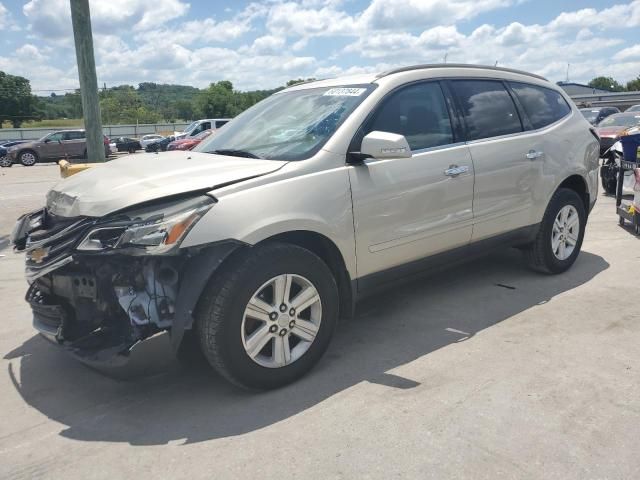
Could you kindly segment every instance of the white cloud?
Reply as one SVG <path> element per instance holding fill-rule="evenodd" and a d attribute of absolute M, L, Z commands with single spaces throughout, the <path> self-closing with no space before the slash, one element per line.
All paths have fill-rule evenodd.
<path fill-rule="evenodd" d="M 613 58 L 617 61 L 626 60 L 640 60 L 640 44 L 636 44 L 626 48 L 616 53 Z"/>
<path fill-rule="evenodd" d="M 377 29 L 404 30 L 414 27 L 423 27 L 431 25 L 451 25 L 461 20 L 471 18 L 485 12 L 513 5 L 514 0 L 397 0 L 393 1 L 385 0 L 373 0 L 369 7 L 362 13 L 362 23 L 370 28 Z"/>
<path fill-rule="evenodd" d="M 142 0 L 90 0 L 93 33 L 110 33 L 131 30 L 138 31 L 154 29 L 171 20 L 185 15 L 189 9 L 189 4 L 178 0 L 156 0 L 152 1 Z M 23 6 L 23 13 L 30 22 L 31 30 L 34 34 L 46 38 L 72 38 L 70 6 L 68 0 L 31 0 Z"/>
<path fill-rule="evenodd" d="M 152 81 L 206 86 L 210 82 L 228 78 L 239 89 L 271 88 L 297 77 L 326 77 L 384 70 L 398 65 L 441 62 L 446 54 L 448 61 L 491 64 L 520 68 L 542 74 L 554 80 L 564 78 L 567 63 L 571 63 L 571 78 L 585 80 L 597 75 L 615 75 L 621 82 L 636 77 L 640 71 L 640 45 L 624 45 L 622 39 L 640 26 L 640 0 L 635 0 L 605 8 L 587 8 L 559 13 L 547 24 L 530 24 L 524 16 L 501 24 L 488 22 L 470 31 L 467 20 L 490 12 L 520 4 L 525 0 L 371 0 L 358 10 L 353 0 L 258 0 L 241 7 L 196 12 L 187 0 L 90 0 L 99 81 L 114 84 Z M 27 43 L 0 54 L 0 67 L 30 78 L 35 89 L 77 85 L 68 0 L 30 0 L 23 7 Z M 0 0 L 0 26 L 16 23 Z"/>

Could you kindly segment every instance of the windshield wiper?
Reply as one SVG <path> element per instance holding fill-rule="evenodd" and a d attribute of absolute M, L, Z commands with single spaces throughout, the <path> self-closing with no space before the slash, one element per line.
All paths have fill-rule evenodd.
<path fill-rule="evenodd" d="M 263 158 L 251 152 L 245 150 L 237 149 L 220 149 L 214 150 L 208 153 L 233 156 L 249 158 L 261 159 Z"/>

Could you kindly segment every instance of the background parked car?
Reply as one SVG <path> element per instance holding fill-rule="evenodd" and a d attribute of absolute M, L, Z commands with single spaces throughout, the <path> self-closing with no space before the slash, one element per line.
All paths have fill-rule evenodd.
<path fill-rule="evenodd" d="M 232 119 L 226 118 L 220 119 L 204 119 L 195 121 L 188 126 L 183 132 L 175 132 L 175 138 L 178 139 L 186 138 L 190 137 L 194 137 L 202 132 L 206 130 L 216 130 L 220 128 L 230 121 Z"/>
<path fill-rule="evenodd" d="M 623 131 L 629 128 L 640 124 L 640 112 L 626 112 L 608 116 L 597 125 L 596 130 L 600 138 L 600 154 L 601 156 L 612 146 Z"/>
<path fill-rule="evenodd" d="M 596 125 L 605 118 L 613 114 L 620 113 L 619 109 L 615 107 L 597 107 L 595 108 L 581 108 L 580 110 L 583 115 L 592 125 Z"/>
<path fill-rule="evenodd" d="M 175 138 L 174 136 L 170 136 L 165 138 L 164 137 L 160 140 L 148 144 L 145 148 L 145 152 L 153 152 L 166 151 L 168 146 Z"/>
<path fill-rule="evenodd" d="M 85 130 L 79 129 L 74 130 L 62 130 L 47 135 L 38 140 L 24 142 L 9 148 L 8 153 L 9 159 L 14 163 L 18 162 L 25 166 L 32 166 L 39 162 L 50 161 L 56 161 L 63 158 L 71 158 L 75 157 L 86 158 L 86 145 Z M 109 145 L 110 141 L 108 137 L 104 136 L 104 141 L 105 155 L 109 157 L 110 151 Z"/>
<path fill-rule="evenodd" d="M 189 137 L 175 140 L 168 144 L 167 150 L 190 150 L 202 141 L 213 133 L 213 130 L 206 130 L 193 137 Z"/>
<path fill-rule="evenodd" d="M 115 145 L 117 151 L 121 152 L 125 152 L 134 153 L 135 151 L 143 149 L 143 148 L 139 140 L 133 138 L 125 137 L 118 137 L 111 140 Z"/>
<path fill-rule="evenodd" d="M 13 163 L 8 155 L 8 148 L 25 142 L 26 141 L 20 140 L 22 141 L 6 141 L 0 142 L 0 167 L 10 167 Z"/>
<path fill-rule="evenodd" d="M 149 135 L 145 135 L 140 139 L 139 143 L 140 141 L 141 148 L 146 149 L 146 148 L 149 144 L 154 143 L 165 138 L 164 136 L 157 134 L 147 134 Z"/>
<path fill-rule="evenodd" d="M 629 108 L 625 111 L 625 113 L 630 112 L 640 112 L 640 104 L 638 105 L 634 105 Z"/>

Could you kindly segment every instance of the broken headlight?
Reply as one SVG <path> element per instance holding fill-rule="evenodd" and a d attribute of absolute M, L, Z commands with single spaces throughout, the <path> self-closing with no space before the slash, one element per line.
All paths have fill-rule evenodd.
<path fill-rule="evenodd" d="M 178 247 L 185 235 L 193 226 L 211 207 L 215 202 L 212 198 L 204 196 L 192 199 L 173 202 L 121 213 L 113 218 L 98 224 L 84 237 L 77 247 L 78 251 L 95 252 L 113 249 L 136 248 L 150 254 L 166 253 Z"/>

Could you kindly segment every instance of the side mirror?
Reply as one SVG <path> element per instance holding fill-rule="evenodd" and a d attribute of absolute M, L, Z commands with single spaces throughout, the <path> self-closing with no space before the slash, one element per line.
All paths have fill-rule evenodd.
<path fill-rule="evenodd" d="M 357 155 L 359 161 L 368 158 L 381 159 L 400 158 L 409 158 L 412 156 L 411 149 L 406 139 L 403 135 L 388 132 L 376 131 L 372 131 L 363 138 L 360 150 Z"/>
<path fill-rule="evenodd" d="M 44 143 L 50 143 L 51 141 L 52 140 L 48 138 L 44 140 Z"/>

